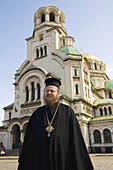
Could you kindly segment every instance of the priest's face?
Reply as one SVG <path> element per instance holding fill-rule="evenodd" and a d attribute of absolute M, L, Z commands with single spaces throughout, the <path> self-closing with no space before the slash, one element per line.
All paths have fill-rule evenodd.
<path fill-rule="evenodd" d="M 47 106 L 52 107 L 59 99 L 59 89 L 55 86 L 47 86 L 45 89 L 44 98 Z"/>

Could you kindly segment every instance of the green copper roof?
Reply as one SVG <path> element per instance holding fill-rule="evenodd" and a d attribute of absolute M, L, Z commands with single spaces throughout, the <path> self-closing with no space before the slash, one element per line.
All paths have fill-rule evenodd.
<path fill-rule="evenodd" d="M 13 108 L 14 104 L 14 103 L 11 104 L 3 108 L 4 109 L 9 109 Z"/>
<path fill-rule="evenodd" d="M 105 104 L 113 104 L 113 99 L 111 99 L 107 98 L 107 99 L 96 100 L 93 104 L 95 106 Z"/>
<path fill-rule="evenodd" d="M 97 117 L 92 119 L 92 122 L 97 121 L 102 121 L 109 120 L 113 120 L 113 115 L 109 116 L 107 116 Z"/>
<path fill-rule="evenodd" d="M 73 47 L 68 47 L 70 46 L 61 48 L 61 52 L 62 51 L 67 54 L 80 55 L 82 55 Z"/>
<path fill-rule="evenodd" d="M 67 99 L 71 100 L 67 95 L 60 93 L 60 97 L 66 97 Z"/>
<path fill-rule="evenodd" d="M 106 82 L 105 87 L 106 89 L 110 88 L 113 89 L 113 80 L 109 80 L 107 81 Z"/>

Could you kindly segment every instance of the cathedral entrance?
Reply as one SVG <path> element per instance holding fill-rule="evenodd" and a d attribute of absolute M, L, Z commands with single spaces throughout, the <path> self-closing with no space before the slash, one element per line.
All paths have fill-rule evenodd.
<path fill-rule="evenodd" d="M 13 124 L 12 131 L 12 136 L 13 138 L 12 143 L 12 147 L 13 149 L 17 149 L 19 147 L 20 135 L 20 129 L 19 125 L 15 124 L 14 126 Z"/>

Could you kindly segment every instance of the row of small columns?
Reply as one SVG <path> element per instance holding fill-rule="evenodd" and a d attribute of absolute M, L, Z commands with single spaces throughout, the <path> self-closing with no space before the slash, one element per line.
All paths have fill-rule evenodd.
<path fill-rule="evenodd" d="M 35 95 L 35 101 L 39 98 L 38 93 L 38 89 L 37 85 L 39 85 L 35 83 L 34 85 Z M 28 85 L 29 95 L 29 102 L 32 101 L 32 87 L 31 86 L 29 87 Z M 24 101 L 26 101 L 26 88 L 24 91 Z M 41 90 L 41 89 L 40 88 L 40 90 Z"/>
<path fill-rule="evenodd" d="M 45 22 L 49 22 L 49 13 L 47 11 L 45 14 Z M 41 22 L 41 16 L 38 16 L 36 19 L 36 25 L 40 24 Z M 59 14 L 58 14 L 56 15 L 55 16 L 55 22 L 59 23 L 60 22 L 59 18 Z"/>
<path fill-rule="evenodd" d="M 8 131 L 8 136 L 7 140 L 8 138 L 8 142 L 7 145 L 8 143 L 7 147 L 8 149 L 12 149 L 13 137 L 14 132 L 12 131 Z M 20 141 L 24 141 L 25 131 L 25 130 L 20 129 Z"/>
<path fill-rule="evenodd" d="M 105 147 L 106 147 L 105 144 L 107 145 L 107 143 L 104 143 L 104 137 L 103 133 L 99 133 L 101 134 L 101 143 L 99 143 L 99 147 L 101 148 L 101 152 L 104 153 L 106 152 Z M 94 136 L 95 135 L 91 134 L 92 147 L 95 147 L 93 148 L 97 147 L 93 145 L 94 143 Z M 111 138 L 113 144 L 113 132 L 111 132 Z M 110 142 L 110 146 L 112 149 L 112 154 L 113 152 L 113 145 L 112 147 Z M 94 148 L 93 151 L 95 152 Z M 93 139 L 93 140 L 92 141 L 92 139 Z"/>
<path fill-rule="evenodd" d="M 36 49 L 36 56 L 38 58 L 38 57 L 47 56 L 48 55 L 47 46 L 44 46 L 44 47 L 38 48 Z M 43 50 L 41 51 L 41 50 Z M 46 49 L 45 48 L 46 48 Z M 43 52 L 42 52 L 43 51 Z M 42 53 L 43 53 L 43 54 Z"/>

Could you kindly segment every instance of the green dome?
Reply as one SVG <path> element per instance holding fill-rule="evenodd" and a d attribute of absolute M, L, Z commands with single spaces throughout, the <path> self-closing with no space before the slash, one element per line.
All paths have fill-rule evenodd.
<path fill-rule="evenodd" d="M 106 89 L 110 88 L 113 89 L 113 80 L 109 80 L 107 81 L 106 82 L 105 87 Z"/>
<path fill-rule="evenodd" d="M 113 99 L 112 99 L 106 98 L 108 99 L 102 99 L 94 101 L 93 105 L 95 106 L 99 105 L 108 104 L 113 104 Z"/>
<path fill-rule="evenodd" d="M 71 47 L 67 46 L 69 47 L 64 47 L 60 49 L 62 51 L 67 54 L 80 55 L 82 55 L 73 47 Z"/>

